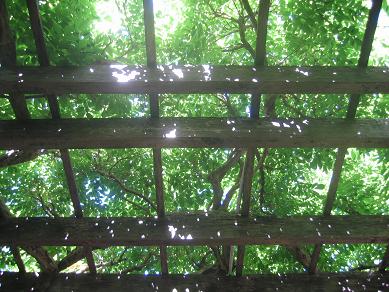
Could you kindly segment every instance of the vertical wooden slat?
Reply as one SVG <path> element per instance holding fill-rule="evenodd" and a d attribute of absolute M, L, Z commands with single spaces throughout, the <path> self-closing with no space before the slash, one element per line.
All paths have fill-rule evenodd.
<path fill-rule="evenodd" d="M 383 273 L 388 266 L 389 264 L 389 244 L 386 248 L 385 253 L 384 252 L 383 258 L 379 266 L 379 271 Z"/>
<path fill-rule="evenodd" d="M 21 257 L 21 256 L 19 248 L 15 247 L 11 247 L 11 251 L 18 268 L 18 269 L 20 273 L 26 273 L 26 271 L 25 266 Z"/>
<path fill-rule="evenodd" d="M 17 62 L 16 57 L 16 46 L 10 27 L 9 22 L 9 18 L 7 9 L 6 5 L 6 1 L 0 1 L 0 66 L 3 67 L 10 68 L 15 67 Z M 15 114 L 16 119 L 21 120 L 26 120 L 30 118 L 30 116 L 25 98 L 23 94 L 15 93 L 10 93 L 10 103 Z M 20 255 L 20 251 L 18 247 L 11 246 L 10 249 L 17 266 L 19 270 L 19 272 L 24 273 L 26 272 L 25 266 Z M 1 220 L 5 220 L 6 216 L 7 215 L 1 214 L 2 210 L 3 211 L 0 207 L 0 215 Z"/>
<path fill-rule="evenodd" d="M 256 41 L 256 45 L 255 66 L 261 67 L 266 65 L 266 44 L 268 24 L 268 20 L 270 5 L 270 0 L 260 0 L 259 8 L 259 12 L 257 24 L 258 25 L 257 30 Z"/>
<path fill-rule="evenodd" d="M 254 63 L 255 66 L 262 67 L 266 64 L 266 43 L 268 24 L 268 17 L 270 6 L 270 0 L 260 0 L 259 5 L 256 40 L 256 53 Z M 255 148 L 249 148 L 247 150 L 241 184 L 240 191 L 242 202 L 241 215 L 245 217 L 249 216 L 252 184 L 255 153 Z M 250 118 L 256 119 L 259 118 L 259 108 L 261 96 L 260 94 L 254 94 L 251 96 L 250 113 Z M 241 276 L 243 272 L 245 246 L 238 246 L 237 253 L 236 275 Z"/>
<path fill-rule="evenodd" d="M 156 68 L 157 64 L 157 60 L 155 38 L 154 15 L 153 0 L 143 0 L 144 14 L 145 35 L 146 47 L 146 52 L 147 66 L 150 68 Z M 164 193 L 162 171 L 162 155 L 160 148 L 153 148 L 153 168 L 156 192 L 157 212 L 158 217 L 161 218 L 165 216 L 164 197 Z M 160 117 L 159 110 L 159 101 L 158 94 L 150 94 L 150 117 L 157 119 Z M 163 275 L 168 274 L 167 251 L 167 246 L 160 246 L 160 252 L 161 270 Z"/>
<path fill-rule="evenodd" d="M 369 58 L 371 51 L 380 11 L 382 6 L 382 0 L 373 0 L 371 9 L 370 9 L 365 31 L 361 47 L 358 63 L 358 67 L 363 68 L 367 67 Z M 347 148 L 338 148 L 332 175 L 323 212 L 323 216 L 330 216 L 336 197 L 337 189 L 339 184 L 342 168 L 345 158 L 347 152 Z M 358 94 L 354 94 L 350 96 L 346 117 L 348 119 L 354 119 L 356 115 L 357 109 L 361 96 Z M 309 273 L 313 274 L 317 272 L 317 264 L 319 259 L 322 246 L 321 244 L 317 244 L 314 248 L 309 269 Z"/>
<path fill-rule="evenodd" d="M 40 16 L 38 3 L 37 0 L 27 0 L 27 6 L 28 8 L 31 26 L 34 37 L 38 58 L 40 65 L 44 67 L 50 66 L 49 56 L 47 50 L 44 38 L 42 24 Z M 79 196 L 75 178 L 70 155 L 68 149 L 60 149 L 60 153 L 66 178 L 66 180 L 75 214 L 76 218 L 83 218 L 83 213 Z M 59 104 L 56 95 L 48 95 L 48 100 L 51 113 L 53 119 L 61 119 Z M 87 247 L 85 254 L 90 272 L 92 273 L 96 273 L 96 267 L 91 249 Z"/>

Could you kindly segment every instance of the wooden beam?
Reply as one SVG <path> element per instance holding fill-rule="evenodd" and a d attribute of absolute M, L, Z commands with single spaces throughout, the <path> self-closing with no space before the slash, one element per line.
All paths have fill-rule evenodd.
<path fill-rule="evenodd" d="M 39 62 L 41 66 L 49 66 L 50 64 L 45 42 L 39 10 L 38 1 L 36 0 L 26 0 L 28 9 L 31 27 L 34 37 Z"/>
<path fill-rule="evenodd" d="M 156 49 L 155 38 L 154 15 L 153 0 L 143 0 L 144 16 L 145 33 L 146 51 L 147 67 L 150 68 L 155 68 L 157 64 Z"/>
<path fill-rule="evenodd" d="M 331 216 L 327 218 L 302 216 L 282 218 L 272 218 L 268 217 L 248 218 L 239 216 L 207 214 L 196 214 L 172 215 L 161 218 L 46 218 L 12 218 L 0 223 L 0 245 L 23 246 L 27 245 L 40 246 L 76 246 L 83 245 L 96 247 L 117 246 L 151 246 L 170 245 L 174 246 L 215 245 L 280 244 L 287 245 L 325 243 L 331 244 L 346 243 L 384 243 L 389 241 L 389 216 Z"/>
<path fill-rule="evenodd" d="M 38 0 L 27 0 L 27 6 L 28 8 L 31 26 L 33 32 L 38 58 L 41 67 L 46 67 L 50 66 L 49 56 L 46 47 L 41 20 L 39 12 Z M 75 179 L 71 160 L 69 152 L 67 149 L 60 149 L 61 160 L 62 160 L 67 183 L 74 211 L 75 216 L 79 218 L 83 217 L 83 214 Z M 48 94 L 48 101 L 53 120 L 57 120 L 61 118 L 59 105 L 57 97 L 52 94 Z M 96 273 L 96 267 L 91 249 L 87 246 L 85 254 L 88 266 L 91 273 Z"/>
<path fill-rule="evenodd" d="M 243 217 L 248 217 L 249 213 L 251 198 L 252 185 L 253 173 L 254 161 L 255 157 L 254 154 L 255 148 L 251 147 L 247 149 L 241 183 L 240 189 L 240 193 L 242 200 L 242 206 L 240 212 Z M 238 245 L 237 250 L 236 273 L 237 276 L 241 276 L 243 272 L 244 259 L 245 251 L 245 245 Z"/>
<path fill-rule="evenodd" d="M 23 94 L 19 93 L 11 93 L 10 96 L 9 100 L 12 108 L 14 112 L 16 119 L 20 121 L 25 121 L 29 119 L 30 119 L 30 114 L 27 106 L 26 99 L 25 99 Z"/>
<path fill-rule="evenodd" d="M 257 24 L 256 50 L 255 63 L 254 61 L 255 66 L 261 67 L 266 65 L 266 43 L 268 27 L 268 20 L 270 5 L 270 0 L 260 0 L 259 5 L 258 19 Z"/>
<path fill-rule="evenodd" d="M 382 272 L 384 272 L 389 265 L 389 244 L 386 248 L 385 252 L 383 256 L 383 258 L 379 266 L 379 270 Z"/>
<path fill-rule="evenodd" d="M 347 273 L 325 273 L 317 275 L 298 274 L 268 275 L 251 275 L 239 278 L 235 277 L 202 275 L 178 275 L 162 276 L 150 275 L 146 276 L 140 275 L 100 274 L 96 275 L 80 274 L 69 274 L 63 273 L 55 275 L 47 275 L 43 274 L 39 276 L 33 273 L 22 275 L 10 272 L 2 272 L 0 278 L 1 288 L 8 292 L 35 291 L 83 291 L 87 292 L 114 291 L 187 291 L 223 291 L 227 292 L 242 291 L 294 291 L 298 292 L 313 291 L 385 291 L 389 285 L 389 274 Z"/>
<path fill-rule="evenodd" d="M 382 0 L 373 0 L 371 9 L 370 9 L 362 44 L 358 63 L 358 67 L 363 69 L 368 66 L 368 61 L 371 51 L 378 19 L 382 4 Z M 344 146 L 338 149 L 333 169 L 333 173 L 331 179 L 323 212 L 324 217 L 330 215 L 336 198 L 336 194 L 340 179 L 343 165 L 347 151 L 346 145 L 342 145 Z M 352 94 L 350 97 L 347 111 L 346 118 L 351 120 L 355 118 L 360 99 L 360 94 Z M 309 270 L 310 274 L 316 273 L 317 269 L 317 265 L 320 255 L 322 245 L 320 243 L 314 247 Z"/>
<path fill-rule="evenodd" d="M 14 258 L 14 259 L 19 271 L 19 273 L 26 273 L 26 271 L 24 263 L 21 257 L 20 251 L 19 248 L 15 247 L 11 247 L 11 252 Z"/>
<path fill-rule="evenodd" d="M 0 93 L 12 92 L 57 94 L 74 93 L 195 93 L 281 93 L 389 93 L 389 67 L 370 67 L 365 69 L 345 67 L 267 67 L 261 68 L 238 66 L 215 66 L 209 65 L 189 66 L 159 66 L 155 69 L 139 66 L 113 65 L 94 65 L 83 67 L 49 67 L 45 68 L 33 67 L 21 67 L 14 69 L 6 69 L 0 70 Z"/>
<path fill-rule="evenodd" d="M 372 0 L 372 6 L 370 9 L 368 18 L 362 42 L 360 54 L 358 62 L 358 66 L 364 68 L 368 66 L 368 62 L 371 51 L 375 33 L 378 21 L 379 16 L 382 6 L 382 0 Z"/>
<path fill-rule="evenodd" d="M 157 69 L 157 59 L 155 39 L 154 14 L 153 0 L 144 0 L 143 3 L 144 11 L 145 33 L 146 51 L 147 67 L 151 69 Z M 164 193 L 162 169 L 162 154 L 160 148 L 153 148 L 153 168 L 155 184 L 157 208 L 157 214 L 159 218 L 163 218 L 165 216 L 164 197 Z M 160 117 L 159 108 L 159 100 L 157 92 L 150 95 L 150 114 L 151 118 L 157 119 Z M 160 253 L 161 271 L 163 275 L 168 275 L 167 246 L 160 245 Z"/>
<path fill-rule="evenodd" d="M 6 1 L 0 1 L 0 67 L 12 68 L 16 66 L 17 62 L 16 55 L 16 44 L 11 31 L 9 23 L 9 17 L 7 8 Z M 28 120 L 30 116 L 25 98 L 23 94 L 17 93 L 12 93 L 9 100 L 15 115 L 16 119 L 23 121 Z M 26 271 L 24 263 L 21 257 L 19 248 L 10 245 L 10 249 L 16 264 L 18 268 L 20 273 L 25 273 Z M 0 204 L 0 220 L 4 220 L 10 215 L 7 209 Z"/>
<path fill-rule="evenodd" d="M 0 59 L 0 66 L 8 68 L 16 66 L 16 46 L 12 32 L 9 23 L 9 17 L 7 8 L 6 1 L 0 1 Z"/>
<path fill-rule="evenodd" d="M 254 64 L 258 68 L 263 68 L 266 63 L 266 45 L 268 25 L 268 18 L 270 6 L 270 0 L 260 0 L 259 5 L 256 35 L 256 48 Z M 248 217 L 251 199 L 252 184 L 252 180 L 254 172 L 255 148 L 251 147 L 247 149 L 247 150 L 240 189 L 240 193 L 242 201 L 241 215 Z M 251 95 L 250 112 L 250 117 L 253 119 L 259 119 L 259 111 L 261 95 L 259 92 Z M 237 251 L 236 276 L 241 276 L 243 272 L 245 250 L 245 246 L 238 246 Z M 242 1 L 242 3 L 249 15 L 253 15 L 248 1 Z M 250 20 L 255 23 L 254 19 Z"/>
<path fill-rule="evenodd" d="M 14 38 L 11 30 L 9 24 L 9 18 L 6 3 L 6 1 L 0 1 L 0 66 L 2 68 L 15 68 L 17 64 L 16 61 L 16 47 Z M 23 94 L 19 93 L 11 93 L 9 99 L 14 112 L 17 119 L 22 120 L 26 120 L 30 118 L 27 106 L 26 101 Z"/>
<path fill-rule="evenodd" d="M 321 119 L 264 119 L 254 120 L 250 119 L 216 118 L 163 118 L 159 119 L 135 118 L 133 119 L 96 119 L 30 120 L 26 122 L 7 120 L 0 121 L 0 149 L 51 149 L 74 148 L 108 148 L 141 147 L 250 147 L 371 147 L 377 148 L 389 146 L 389 119 L 365 120 Z"/>

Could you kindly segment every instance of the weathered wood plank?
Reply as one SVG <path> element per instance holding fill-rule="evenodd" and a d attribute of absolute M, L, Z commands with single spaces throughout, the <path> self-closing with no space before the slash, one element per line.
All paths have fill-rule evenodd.
<path fill-rule="evenodd" d="M 325 273 L 317 275 L 297 274 L 271 275 L 252 275 L 241 277 L 226 276 L 192 275 L 147 276 L 141 275 L 99 274 L 98 275 L 78 274 L 41 275 L 37 277 L 33 272 L 23 276 L 17 273 L 3 272 L 0 277 L 0 290 L 12 292 L 23 291 L 90 291 L 94 292 L 105 291 L 210 291 L 223 291 L 227 292 L 244 291 L 297 291 L 301 292 L 310 291 L 385 291 L 389 285 L 389 274 L 347 273 Z"/>
<path fill-rule="evenodd" d="M 115 246 L 205 245 L 281 244 L 348 243 L 384 243 L 389 241 L 389 216 L 331 216 L 326 218 L 301 216 L 282 218 L 271 218 L 267 217 L 247 218 L 239 216 L 192 214 L 185 215 L 173 215 L 162 218 L 23 218 L 12 218 L 0 223 L 0 245 L 22 246 L 26 245 L 39 246 L 65 246 L 82 245 L 98 247 Z"/>
<path fill-rule="evenodd" d="M 356 68 L 348 67 L 267 67 L 261 68 L 237 66 L 214 66 L 210 65 L 190 66 L 158 66 L 156 70 L 141 66 L 111 65 L 94 65 L 85 67 L 49 67 L 45 68 L 33 67 L 24 67 L 0 70 L 0 93 L 12 92 L 57 94 L 70 93 L 217 93 L 280 93 L 389 93 L 389 68 L 385 67 Z"/>
<path fill-rule="evenodd" d="M 358 68 L 365 68 L 368 66 L 368 62 L 372 47 L 375 32 L 382 4 L 382 0 L 373 0 L 371 9 L 370 9 L 362 44 L 358 64 Z M 336 194 L 341 175 L 343 165 L 347 151 L 347 148 L 343 147 L 338 149 L 331 179 L 323 212 L 324 215 L 330 215 L 336 198 Z M 350 97 L 347 111 L 346 118 L 351 119 L 355 118 L 360 99 L 360 94 L 352 94 Z M 311 258 L 309 273 L 316 273 L 317 269 L 317 265 L 320 255 L 321 249 L 321 245 L 315 245 Z"/>
<path fill-rule="evenodd" d="M 266 45 L 268 25 L 268 19 L 270 7 L 270 0 L 259 0 L 258 20 L 256 21 L 252 19 L 253 24 L 257 22 L 256 35 L 256 46 L 254 63 L 257 68 L 261 68 L 266 65 Z M 242 207 L 240 211 L 242 216 L 249 216 L 251 198 L 252 182 L 254 171 L 254 162 L 255 158 L 254 153 L 255 149 L 250 147 L 247 151 L 245 161 L 244 170 L 242 174 L 240 189 L 240 195 L 242 199 Z M 258 94 L 252 94 L 250 106 L 250 117 L 254 119 L 259 119 L 259 110 L 261 95 L 260 93 Z M 236 276 L 242 276 L 243 270 L 245 247 L 243 246 L 238 246 L 237 250 L 236 271 Z M 242 3 L 249 15 L 252 15 L 250 4 L 246 1 L 242 1 Z M 231 249 L 232 253 L 233 249 Z"/>
<path fill-rule="evenodd" d="M 157 59 L 155 39 L 154 14 L 153 0 L 144 0 L 143 3 L 144 12 L 145 32 L 146 51 L 147 67 L 155 69 L 157 66 Z M 153 168 L 156 192 L 157 214 L 159 218 L 163 218 L 165 216 L 164 197 L 163 179 L 162 170 L 162 157 L 160 148 L 153 148 Z M 158 94 L 150 94 L 150 117 L 157 119 L 160 117 L 159 108 L 159 101 Z M 168 256 L 166 246 L 160 246 L 160 253 L 161 271 L 163 275 L 168 275 L 168 264 L 167 260 Z"/>
<path fill-rule="evenodd" d="M 50 62 L 44 38 L 43 28 L 39 12 L 39 4 L 37 0 L 27 0 L 27 4 L 30 20 L 31 27 L 35 42 L 39 62 L 42 67 L 50 66 Z M 75 215 L 78 218 L 83 216 L 83 213 L 74 174 L 71 160 L 68 149 L 60 149 L 61 158 L 62 160 L 67 183 Z M 56 95 L 48 94 L 48 101 L 51 114 L 53 119 L 60 119 L 61 117 L 59 105 Z M 90 273 L 96 273 L 96 268 L 91 248 L 87 247 L 85 253 Z"/>
<path fill-rule="evenodd" d="M 137 118 L 135 119 L 95 119 L 91 120 L 81 119 L 55 120 L 31 120 L 27 122 L 15 121 L 0 121 L 0 149 L 25 149 L 29 148 L 42 149 L 87 148 L 155 147 L 300 147 L 389 147 L 389 119 L 370 120 L 318 119 L 305 120 L 297 119 L 261 119 L 257 120 L 225 118 L 165 118 L 159 119 Z"/>

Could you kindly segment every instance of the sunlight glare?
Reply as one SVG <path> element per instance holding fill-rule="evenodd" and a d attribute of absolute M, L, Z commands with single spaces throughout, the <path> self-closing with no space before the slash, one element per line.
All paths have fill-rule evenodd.
<path fill-rule="evenodd" d="M 94 27 L 97 32 L 106 34 L 109 33 L 118 33 L 122 28 L 122 22 L 124 18 L 122 14 L 119 10 L 114 0 L 101 0 L 96 3 L 96 13 L 100 16 L 99 20 L 95 21 Z"/>

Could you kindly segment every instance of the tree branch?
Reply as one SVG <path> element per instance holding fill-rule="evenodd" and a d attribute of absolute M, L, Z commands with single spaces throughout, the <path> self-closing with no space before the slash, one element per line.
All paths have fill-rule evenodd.
<path fill-rule="evenodd" d="M 52 272 L 57 270 L 57 266 L 53 259 L 50 256 L 46 250 L 42 247 L 29 246 L 27 247 L 22 247 L 22 248 L 37 261 L 41 268 L 43 272 Z M 6 220 L 9 218 L 13 217 L 13 216 L 9 209 L 6 205 L 1 199 L 0 202 L 0 220 Z"/>
<path fill-rule="evenodd" d="M 301 248 L 297 246 L 285 246 L 292 254 L 301 265 L 307 270 L 308 270 L 310 265 L 311 259 L 310 255 Z"/>
<path fill-rule="evenodd" d="M 248 15 L 252 24 L 253 29 L 256 31 L 258 26 L 255 15 L 248 1 L 249 0 L 240 0 L 241 4 L 244 8 Z"/>
<path fill-rule="evenodd" d="M 239 161 L 242 154 L 242 150 L 233 150 L 225 163 L 215 170 L 210 173 L 207 177 L 207 178 L 211 183 L 213 190 L 214 194 L 212 206 L 213 210 L 214 210 L 218 209 L 221 205 L 221 201 L 223 196 L 223 189 L 221 185 L 222 180 L 228 171 Z"/>
<path fill-rule="evenodd" d="M 107 178 L 117 183 L 121 189 L 127 193 L 130 193 L 140 198 L 150 205 L 154 210 L 156 210 L 156 206 L 155 205 L 151 200 L 141 193 L 133 189 L 129 188 L 117 177 L 113 174 L 111 173 L 107 173 L 100 169 L 96 167 L 95 166 L 95 171 L 102 176 Z"/>
<path fill-rule="evenodd" d="M 153 252 L 149 252 L 147 256 L 145 258 L 141 264 L 137 265 L 134 266 L 126 269 L 122 271 L 121 270 L 121 274 L 126 274 L 137 271 L 140 271 L 147 266 L 153 257 L 158 257 L 158 254 L 157 254 Z"/>
<path fill-rule="evenodd" d="M 45 150 L 25 151 L 27 150 L 12 150 L 8 152 L 0 157 L 0 168 L 2 168 L 10 166 L 19 164 L 33 160 L 39 156 L 47 153 L 47 151 Z"/>

